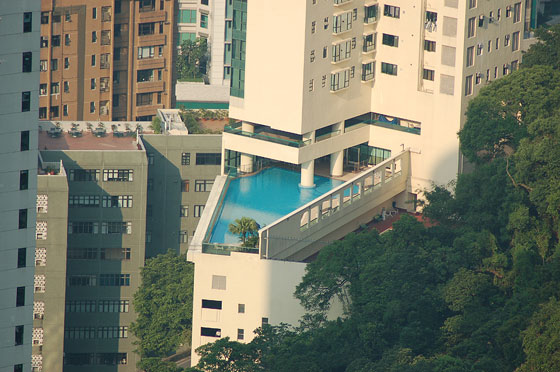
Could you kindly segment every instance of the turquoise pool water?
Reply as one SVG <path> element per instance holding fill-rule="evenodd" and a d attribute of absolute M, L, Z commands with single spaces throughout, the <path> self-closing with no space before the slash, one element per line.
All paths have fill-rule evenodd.
<path fill-rule="evenodd" d="M 319 176 L 314 177 L 315 188 L 303 188 L 299 187 L 301 173 L 280 168 L 268 168 L 252 176 L 239 178 L 232 180 L 224 200 L 223 205 L 216 223 L 213 229 L 210 243 L 217 243 L 235 244 L 239 242 L 238 237 L 228 232 L 228 225 L 238 218 L 247 217 L 255 219 L 263 227 L 271 223 L 283 216 L 293 211 L 343 183 L 343 181 L 335 180 Z"/>

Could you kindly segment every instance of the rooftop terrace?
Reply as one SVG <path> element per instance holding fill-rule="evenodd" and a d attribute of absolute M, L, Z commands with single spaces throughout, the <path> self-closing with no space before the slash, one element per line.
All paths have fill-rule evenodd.
<path fill-rule="evenodd" d="M 140 149 L 137 144 L 135 138 L 130 136 L 117 137 L 110 134 L 105 134 L 105 136 L 97 137 L 93 133 L 84 131 L 80 136 L 74 137 L 69 133 L 63 131 L 55 135 L 47 131 L 43 130 L 39 132 L 39 150 L 136 150 Z"/>

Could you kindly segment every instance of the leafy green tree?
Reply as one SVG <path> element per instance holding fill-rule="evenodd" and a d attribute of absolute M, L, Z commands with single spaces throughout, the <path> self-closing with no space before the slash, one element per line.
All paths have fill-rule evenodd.
<path fill-rule="evenodd" d="M 162 132 L 162 128 L 161 123 L 162 125 L 161 119 L 157 116 L 155 116 L 152 120 L 151 124 L 150 125 L 151 129 L 153 130 L 155 134 L 159 134 Z"/>
<path fill-rule="evenodd" d="M 523 333 L 523 348 L 528 358 L 519 369 L 519 372 L 537 372 L 560 371 L 560 302 L 553 297 L 546 303 L 532 316 L 530 325 Z"/>
<path fill-rule="evenodd" d="M 206 72 L 207 57 L 208 51 L 208 47 L 206 38 L 198 38 L 194 41 L 190 40 L 186 40 L 181 44 L 176 63 L 177 70 L 179 76 L 179 80 L 196 80 L 201 78 Z"/>
<path fill-rule="evenodd" d="M 234 341 L 230 341 L 229 337 L 225 337 L 217 340 L 217 341 L 200 346 L 196 351 L 200 356 L 200 360 L 192 371 L 217 372 L 252 372 L 265 371 L 257 361 L 258 357 L 257 350 L 251 342 L 247 344 Z"/>
<path fill-rule="evenodd" d="M 142 283 L 134 296 L 134 307 L 137 314 L 137 320 L 131 324 L 131 331 L 138 339 L 137 344 L 139 353 L 142 359 L 157 358 L 165 357 L 176 350 L 179 345 L 189 343 L 192 317 L 193 280 L 194 274 L 193 264 L 187 262 L 185 256 L 179 256 L 170 250 L 166 253 L 147 260 L 141 272 Z M 145 362 L 151 365 L 157 364 L 153 359 Z"/>
<path fill-rule="evenodd" d="M 523 56 L 523 62 L 521 66 L 525 68 L 532 67 L 536 65 L 548 65 L 559 71 L 560 67 L 560 25 L 555 25 L 547 29 L 543 27 L 537 29 L 534 36 L 538 39 L 537 43 L 531 45 L 528 51 Z"/>
<path fill-rule="evenodd" d="M 260 225 L 253 219 L 248 217 L 241 217 L 243 218 L 233 220 L 235 221 L 229 225 L 228 228 L 231 233 L 239 236 L 240 241 L 244 247 L 256 247 L 258 240 L 258 230 L 260 229 Z"/>

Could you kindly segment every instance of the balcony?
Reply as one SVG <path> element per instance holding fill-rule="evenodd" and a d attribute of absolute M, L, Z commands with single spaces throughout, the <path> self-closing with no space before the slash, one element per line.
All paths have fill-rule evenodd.
<path fill-rule="evenodd" d="M 372 5 L 366 5 L 364 8 L 364 13 L 365 11 L 364 18 L 364 24 L 368 25 L 371 24 L 375 23 L 378 19 L 378 6 L 379 5 L 376 4 Z"/>
<path fill-rule="evenodd" d="M 136 93 L 161 92 L 165 90 L 165 85 L 164 81 L 148 81 L 144 82 L 137 82 L 136 85 Z"/>
<path fill-rule="evenodd" d="M 241 122 L 238 122 L 224 127 L 224 132 L 248 137 L 261 140 L 279 144 L 291 147 L 299 148 L 304 146 L 310 143 L 310 141 L 304 141 L 299 138 L 295 138 L 302 136 L 293 135 L 274 130 L 270 128 L 264 127 L 258 129 L 254 132 L 246 132 L 241 129 Z"/>
<path fill-rule="evenodd" d="M 139 23 L 156 22 L 163 22 L 167 21 L 167 13 L 165 10 L 161 10 L 155 11 L 157 10 L 144 11 L 143 12 L 141 8 L 139 15 Z"/>
<path fill-rule="evenodd" d="M 166 43 L 166 35 L 154 34 L 156 35 L 149 35 L 139 36 L 139 39 L 138 46 L 144 47 L 143 46 L 161 45 L 165 45 Z"/>

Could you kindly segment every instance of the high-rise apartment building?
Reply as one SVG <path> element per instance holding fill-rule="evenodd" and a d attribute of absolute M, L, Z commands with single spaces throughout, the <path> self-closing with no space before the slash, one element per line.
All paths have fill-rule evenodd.
<path fill-rule="evenodd" d="M 206 79 L 202 82 L 178 82 L 176 88 L 177 106 L 187 108 L 224 109 L 228 108 L 230 78 L 231 70 L 231 49 L 233 17 L 232 0 L 219 0 L 194 2 L 189 0 L 178 0 L 178 5 L 176 21 L 177 25 L 177 47 L 185 40 L 195 40 L 200 37 L 208 40 L 208 60 L 206 68 Z"/>
<path fill-rule="evenodd" d="M 140 284 L 140 271 L 145 259 L 170 250 L 184 252 L 194 233 L 216 175 L 220 173 L 221 135 L 189 135 L 176 110 L 163 110 L 164 134 L 150 134 L 147 122 L 106 122 L 106 126 L 84 122 L 42 122 L 39 137 L 40 148 L 37 205 L 37 222 L 33 319 L 33 365 L 44 370 L 68 371 L 108 369 L 122 371 L 135 371 L 139 356 L 135 352 L 134 338 L 129 331 L 130 323 L 135 320 L 133 296 Z M 145 132 L 139 135 L 133 129 Z"/>
<path fill-rule="evenodd" d="M 93 2 L 84 0 L 65 0 L 59 1 L 41 0 L 41 22 L 40 55 L 39 118 L 53 120 L 89 120 L 93 121 L 128 120 L 151 120 L 158 108 L 170 108 L 173 103 L 172 70 L 174 1 L 164 0 L 105 0 Z"/>
<path fill-rule="evenodd" d="M 40 2 L 36 0 L 0 1 L 0 44 L 2 48 L 0 52 L 0 372 L 31 371 L 31 357 L 34 265 L 35 215 L 35 204 L 37 184 L 37 126 L 38 108 L 37 85 L 39 81 L 39 30 Z"/>
<path fill-rule="evenodd" d="M 226 127 L 223 137 L 223 176 L 218 177 L 189 251 L 189 259 L 196 265 L 193 307 L 193 348 L 221 337 L 250 341 L 253 337 L 252 331 L 264 323 L 296 323 L 304 311 L 292 295 L 303 274 L 305 265 L 321 247 L 368 222 L 376 215 L 395 207 L 413 210 L 416 196 L 434 183 L 446 184 L 464 170 L 457 134 L 464 124 L 467 104 L 485 85 L 518 69 L 524 36 L 528 34 L 530 3 L 516 0 L 436 0 L 432 1 L 302 0 L 273 1 L 233 0 L 233 13 L 230 114 L 239 123 Z M 263 164 L 276 164 L 299 170 L 299 187 L 314 188 L 317 167 L 334 177 L 344 176 L 349 169 L 363 171 L 345 179 L 345 183 L 260 228 L 258 249 L 243 249 L 215 239 L 216 222 L 227 204 L 232 182 L 225 175 L 260 172 Z M 227 212 L 232 219 L 245 216 L 260 218 L 277 206 L 263 203 L 246 216 L 246 209 L 233 205 Z"/>

